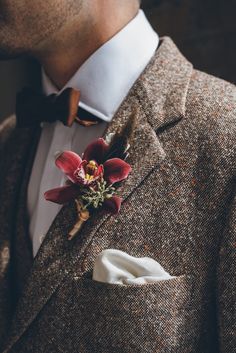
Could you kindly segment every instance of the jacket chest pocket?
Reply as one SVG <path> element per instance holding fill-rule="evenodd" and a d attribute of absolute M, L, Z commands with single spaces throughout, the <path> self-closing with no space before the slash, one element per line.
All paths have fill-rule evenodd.
<path fill-rule="evenodd" d="M 66 314 L 68 320 L 66 324 L 64 315 L 63 326 L 67 325 L 67 335 L 65 336 L 64 343 L 69 339 L 73 341 L 67 344 L 75 344 L 78 352 L 88 353 L 132 353 L 177 352 L 179 348 L 184 347 L 184 333 L 191 323 L 186 321 L 189 316 L 187 313 L 191 310 L 192 277 L 183 275 L 172 279 L 149 284 L 139 285 L 122 285 L 101 283 L 88 279 L 79 279 L 73 278 L 73 287 L 71 288 L 69 304 Z"/>

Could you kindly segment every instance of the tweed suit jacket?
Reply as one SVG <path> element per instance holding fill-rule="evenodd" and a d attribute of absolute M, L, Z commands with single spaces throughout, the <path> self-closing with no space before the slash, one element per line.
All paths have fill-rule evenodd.
<path fill-rule="evenodd" d="M 16 129 L 14 116 L 1 125 L 0 254 L 0 316 L 1 352 L 28 353 L 66 352 L 73 353 L 232 353 L 236 352 L 236 175 L 236 90 L 234 86 L 224 81 L 198 71 L 184 58 L 170 38 L 164 37 L 155 55 L 129 93 L 104 134 L 119 132 L 135 110 L 137 122 L 132 140 L 128 161 L 132 167 L 132 174 L 119 186 L 118 191 L 124 201 L 120 212 L 117 216 L 93 214 L 73 241 L 68 241 L 66 235 L 76 219 L 74 202 L 64 206 L 52 224 L 34 261 L 31 254 L 26 206 L 26 191 L 35 150 L 40 132 L 39 128 Z M 175 278 L 151 284 L 126 286 L 101 283 L 92 280 L 91 274 L 96 256 L 103 250 L 109 248 L 119 249 L 138 257 L 149 256 L 158 261 Z"/>

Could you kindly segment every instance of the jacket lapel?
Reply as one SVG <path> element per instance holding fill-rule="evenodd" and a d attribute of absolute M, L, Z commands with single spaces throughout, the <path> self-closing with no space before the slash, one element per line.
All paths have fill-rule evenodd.
<path fill-rule="evenodd" d="M 17 211 L 20 189 L 22 182 L 25 169 L 29 154 L 32 150 L 32 146 L 37 134 L 36 130 L 30 129 L 14 130 L 15 118 L 13 118 L 12 130 L 4 147 L 2 164 L 4 170 L 2 170 L 3 176 L 0 187 L 1 198 L 0 211 L 0 220 L 2 220 L 1 224 L 0 233 L 1 263 L 4 267 L 1 270 L 0 292 L 1 312 L 5 317 L 1 317 L 1 325 L 6 328 L 13 312 L 16 300 L 16 289 L 15 266 L 14 260 L 15 260 L 14 248 Z M 21 259 L 21 263 L 23 264 L 26 256 L 26 253 Z M 23 240 L 26 234 L 22 234 L 22 238 Z M 26 248 L 24 252 L 28 252 Z"/>
<path fill-rule="evenodd" d="M 14 240 L 12 246 L 13 267 L 14 281 L 14 293 L 17 301 L 18 301 L 28 275 L 32 267 L 33 263 L 32 244 L 29 233 L 29 224 L 27 208 L 27 190 L 32 167 L 40 134 L 41 129 L 38 130 L 31 144 L 31 146 L 27 156 L 25 160 L 26 161 L 24 170 L 22 174 L 21 187 L 20 185 L 19 195 L 16 206 L 16 214 L 15 225 Z"/>
<path fill-rule="evenodd" d="M 137 123 L 131 143 L 130 153 L 128 161 L 132 167 L 132 172 L 117 190 L 125 202 L 128 197 L 151 172 L 157 166 L 164 160 L 166 154 L 156 132 L 172 123 L 179 121 L 184 115 L 186 93 L 192 70 L 191 66 L 182 56 L 169 38 L 164 38 L 159 49 L 144 72 L 133 87 L 105 132 L 104 138 L 110 133 L 118 133 L 127 122 L 131 115 L 135 110 Z M 76 214 L 74 204 L 72 203 L 63 207 L 51 226 L 35 259 L 32 270 L 19 303 L 11 332 L 5 352 L 7 352 L 22 335 L 52 295 L 66 275 L 73 269 L 74 265 L 82 255 L 99 228 L 105 224 L 110 215 L 93 214 L 81 230 L 77 237 L 72 241 L 67 241 L 67 233 L 76 220 Z M 179 61 L 177 66 L 173 64 L 173 57 L 175 62 Z M 178 73 L 175 68 L 179 67 Z"/>

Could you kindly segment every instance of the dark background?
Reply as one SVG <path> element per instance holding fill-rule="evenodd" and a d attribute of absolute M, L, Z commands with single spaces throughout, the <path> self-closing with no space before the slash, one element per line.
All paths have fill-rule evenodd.
<path fill-rule="evenodd" d="M 171 36 L 184 54 L 194 65 L 197 68 L 225 79 L 236 84 L 236 0 L 143 0 L 143 4 L 149 19 L 158 33 L 162 35 L 166 34 Z"/>
<path fill-rule="evenodd" d="M 167 35 L 172 37 L 182 52 L 194 65 L 197 68 L 232 82 L 236 84 L 236 0 L 143 0 L 143 7 L 150 21 L 160 36 Z M 15 94 L 20 88 L 26 84 L 39 85 L 40 71 L 37 65 L 31 61 L 17 60 L 18 61 L 0 63 L 0 119 L 1 119 L 14 112 L 15 98 Z"/>

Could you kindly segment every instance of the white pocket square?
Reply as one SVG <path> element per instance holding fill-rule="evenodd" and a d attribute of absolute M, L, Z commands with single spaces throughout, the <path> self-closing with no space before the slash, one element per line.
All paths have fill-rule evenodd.
<path fill-rule="evenodd" d="M 119 250 L 113 249 L 106 249 L 100 253 L 97 257 L 95 261 L 93 272 L 93 280 L 106 283 L 121 284 L 126 285 L 152 283 L 163 280 L 167 280 L 175 277 L 167 273 L 159 263 L 153 259 L 148 257 L 138 258 L 131 256 L 124 252 Z"/>

